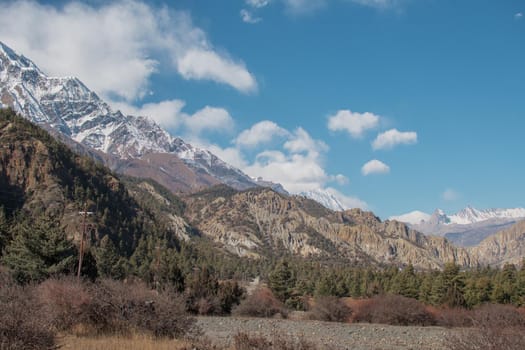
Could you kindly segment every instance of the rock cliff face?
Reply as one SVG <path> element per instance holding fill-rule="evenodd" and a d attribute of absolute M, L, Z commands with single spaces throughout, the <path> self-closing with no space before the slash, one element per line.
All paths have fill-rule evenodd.
<path fill-rule="evenodd" d="M 484 239 L 479 245 L 470 249 L 469 251 L 472 256 L 476 256 L 481 264 L 486 265 L 498 266 L 500 267 L 507 263 L 520 264 L 525 256 L 525 221 L 521 221 L 506 229 Z"/>
<path fill-rule="evenodd" d="M 261 189 L 235 192 L 223 187 L 217 187 L 194 195 L 186 199 L 187 206 L 186 215 L 189 221 L 203 234 L 213 239 L 229 250 L 242 256 L 260 256 L 269 251 L 276 253 L 291 253 L 307 257 L 339 258 L 351 262 L 380 265 L 385 264 L 405 265 L 410 263 L 419 268 L 440 268 L 445 262 L 453 261 L 463 266 L 474 265 L 466 251 L 455 247 L 443 238 L 425 236 L 396 221 L 382 222 L 371 213 L 356 209 L 343 212 L 333 212 L 306 198 L 282 195 L 267 189 Z"/>

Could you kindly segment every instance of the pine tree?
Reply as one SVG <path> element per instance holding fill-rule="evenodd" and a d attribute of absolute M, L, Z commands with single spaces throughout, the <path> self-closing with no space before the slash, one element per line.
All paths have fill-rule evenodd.
<path fill-rule="evenodd" d="M 12 272 L 14 277 L 21 283 L 26 283 L 32 281 L 38 281 L 46 278 L 52 275 L 71 272 L 74 270 L 77 253 L 72 241 L 67 239 L 65 232 L 47 218 L 41 218 L 29 223 L 29 220 L 24 220 L 15 227 L 13 231 L 13 239 L 7 246 L 2 261 Z"/>
<path fill-rule="evenodd" d="M 497 303 L 508 304 L 513 302 L 517 302 L 516 286 L 517 280 L 517 271 L 515 265 L 511 264 L 506 264 L 503 268 L 497 275 L 495 281 L 495 285 L 492 294 L 492 300 Z"/>
<path fill-rule="evenodd" d="M 400 273 L 395 276 L 392 282 L 391 291 L 392 293 L 400 295 L 411 298 L 418 298 L 420 292 L 419 288 L 420 286 L 420 282 L 415 272 L 413 265 L 410 264 Z"/>
<path fill-rule="evenodd" d="M 461 306 L 466 306 L 464 294 L 465 285 L 464 278 L 460 273 L 459 266 L 453 263 L 447 263 L 441 273 L 434 281 L 432 288 L 431 300 L 434 304 L 441 305 L 445 305 L 450 307 Z"/>
<path fill-rule="evenodd" d="M 296 280 L 294 275 L 287 261 L 281 260 L 269 275 L 268 277 L 269 283 L 270 288 L 274 294 L 280 301 L 285 302 L 290 297 L 295 285 Z"/>
<path fill-rule="evenodd" d="M 94 253 L 95 257 L 98 274 L 101 277 L 105 277 L 117 279 L 121 279 L 125 277 L 125 268 L 123 263 L 123 259 L 118 254 L 115 246 L 107 234 L 100 241 L 99 246 L 94 249 Z"/>

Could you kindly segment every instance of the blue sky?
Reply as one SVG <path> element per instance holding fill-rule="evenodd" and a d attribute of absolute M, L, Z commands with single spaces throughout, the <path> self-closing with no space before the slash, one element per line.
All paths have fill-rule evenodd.
<path fill-rule="evenodd" d="M 325 188 L 348 204 L 364 206 L 383 218 L 417 209 L 429 212 L 439 207 L 451 213 L 469 204 L 480 208 L 525 206 L 523 184 L 525 137 L 525 1 L 455 0 L 244 0 L 123 1 L 105 2 L 96 0 L 85 2 L 55 1 L 29 2 L 1 2 L 0 40 L 34 60 L 43 70 L 53 75 L 76 75 L 114 106 L 130 113 L 148 114 L 172 132 L 199 146 L 207 147 L 251 175 L 279 182 L 293 192 Z"/>

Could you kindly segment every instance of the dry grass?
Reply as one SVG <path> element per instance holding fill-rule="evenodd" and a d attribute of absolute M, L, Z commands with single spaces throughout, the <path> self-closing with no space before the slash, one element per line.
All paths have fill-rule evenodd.
<path fill-rule="evenodd" d="M 68 350 L 151 350 L 181 350 L 188 349 L 190 344 L 182 340 L 164 339 L 156 339 L 147 335 L 134 335 L 129 337 L 112 336 L 90 337 L 65 336 L 60 341 L 61 349 Z"/>

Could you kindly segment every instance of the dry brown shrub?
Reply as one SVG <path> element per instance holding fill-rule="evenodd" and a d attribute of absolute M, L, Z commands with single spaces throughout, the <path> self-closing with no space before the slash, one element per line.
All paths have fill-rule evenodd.
<path fill-rule="evenodd" d="M 315 299 L 314 303 L 308 313 L 308 319 L 335 322 L 347 322 L 352 314 L 352 310 L 341 299 L 334 296 L 326 296 Z"/>
<path fill-rule="evenodd" d="M 473 311 L 462 308 L 445 308 L 440 310 L 436 314 L 436 321 L 439 326 L 448 327 L 471 327 L 473 324 Z"/>
<path fill-rule="evenodd" d="M 53 326 L 56 330 L 61 331 L 69 330 L 87 321 L 85 318 L 87 309 L 90 303 L 92 298 L 88 291 L 85 283 L 80 282 L 73 277 L 61 277 L 59 278 L 52 278 L 45 281 L 36 287 L 35 292 L 35 298 L 46 314 L 50 317 Z"/>
<path fill-rule="evenodd" d="M 491 350 L 523 350 L 525 347 L 525 318 L 515 307 L 507 305 L 488 304 L 480 307 L 472 311 L 472 327 L 457 330 L 456 333 L 447 339 L 447 345 L 449 349 L 460 350 L 474 350 L 478 349 Z"/>
<path fill-rule="evenodd" d="M 203 297 L 196 301 L 196 309 L 198 314 L 201 315 L 209 315 L 220 314 L 221 312 L 220 302 L 217 297 L 210 296 L 206 297 Z"/>
<path fill-rule="evenodd" d="M 92 286 L 92 292 L 93 297 L 88 312 L 89 320 L 99 333 L 126 333 L 137 330 L 149 332 L 158 337 L 179 337 L 194 329 L 195 319 L 186 315 L 185 310 L 185 301 L 181 296 L 171 291 L 165 291 L 158 293 L 148 288 L 145 284 L 138 282 L 127 284 L 112 280 L 104 280 Z"/>
<path fill-rule="evenodd" d="M 30 287 L 22 287 L 8 281 L 4 280 L 0 287 L 0 349 L 21 350 L 44 349 L 56 349 L 55 334 L 50 324 L 50 320 L 35 301 Z"/>
<path fill-rule="evenodd" d="M 238 306 L 233 309 L 233 314 L 241 316 L 264 317 L 272 317 L 278 314 L 286 319 L 288 311 L 285 307 L 273 294 L 269 288 L 259 288 L 250 295 L 245 298 Z"/>
<path fill-rule="evenodd" d="M 353 319 L 357 322 L 379 323 L 393 325 L 402 325 L 427 326 L 436 324 L 436 321 L 432 314 L 426 309 L 425 305 L 414 299 L 409 298 L 397 295 L 386 294 L 372 298 L 366 303 L 362 304 L 360 308 L 356 311 Z"/>
<path fill-rule="evenodd" d="M 233 350 L 316 350 L 317 348 L 314 344 L 302 339 L 291 339 L 279 334 L 275 334 L 272 338 L 268 338 L 258 335 L 252 335 L 245 333 L 239 333 L 234 336 Z"/>

